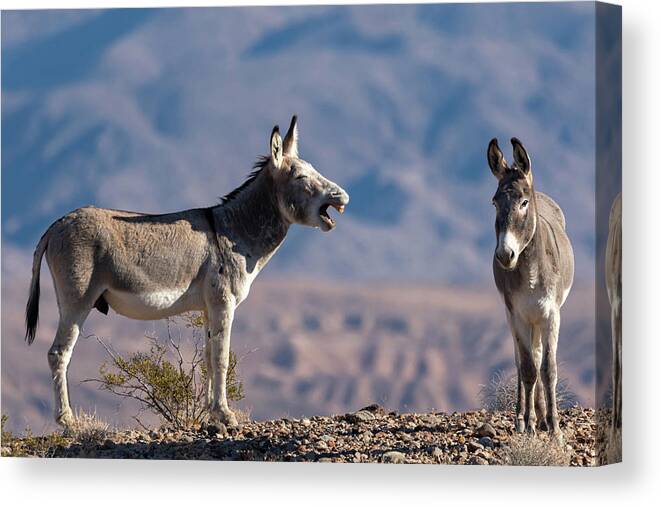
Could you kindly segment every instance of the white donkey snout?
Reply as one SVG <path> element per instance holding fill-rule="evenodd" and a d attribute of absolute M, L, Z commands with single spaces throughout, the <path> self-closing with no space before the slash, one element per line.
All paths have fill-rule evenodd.
<path fill-rule="evenodd" d="M 513 269 L 516 265 L 520 251 L 520 245 L 518 240 L 510 231 L 499 234 L 497 247 L 495 253 L 497 259 L 503 268 L 508 269 Z"/>

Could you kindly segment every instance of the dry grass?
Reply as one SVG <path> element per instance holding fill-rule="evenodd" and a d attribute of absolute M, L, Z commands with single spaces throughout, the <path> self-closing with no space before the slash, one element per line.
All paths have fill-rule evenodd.
<path fill-rule="evenodd" d="M 239 424 L 243 424 L 251 422 L 251 411 L 249 407 L 244 409 L 236 407 L 233 407 L 232 410 L 236 417 Z"/>
<path fill-rule="evenodd" d="M 101 443 L 110 437 L 114 432 L 109 423 L 97 416 L 96 412 L 88 413 L 80 409 L 75 413 L 73 422 L 65 429 L 65 434 L 76 442 L 84 446 L 93 446 Z"/>
<path fill-rule="evenodd" d="M 482 407 L 490 411 L 514 411 L 516 408 L 517 392 L 517 379 L 515 374 L 506 375 L 504 371 L 497 371 L 490 379 L 487 384 L 480 385 L 479 397 Z M 562 377 L 557 381 L 556 394 L 558 409 L 567 409 L 578 405 L 577 396 L 569 387 L 567 378 Z"/>
<path fill-rule="evenodd" d="M 502 371 L 496 371 L 487 384 L 480 385 L 479 397 L 482 407 L 490 411 L 514 411 L 516 407 L 517 395 L 517 379 L 515 375 L 507 375 Z"/>
<path fill-rule="evenodd" d="M 512 436 L 507 445 L 501 451 L 501 455 L 505 464 L 515 466 L 569 466 L 571 454 L 564 446 L 545 435 L 533 436 L 525 434 L 521 434 Z"/>

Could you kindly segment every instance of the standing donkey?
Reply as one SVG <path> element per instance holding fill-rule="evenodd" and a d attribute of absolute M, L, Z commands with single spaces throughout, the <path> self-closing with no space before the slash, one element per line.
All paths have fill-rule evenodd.
<path fill-rule="evenodd" d="M 295 115 L 283 142 L 277 126 L 273 129 L 270 140 L 270 156 L 260 158 L 246 182 L 223 198 L 220 205 L 159 215 L 86 207 L 73 211 L 53 223 L 40 240 L 35 251 L 29 299 L 26 310 L 26 342 L 33 343 L 38 320 L 40 266 L 44 253 L 52 275 L 60 316 L 55 340 L 47 354 L 55 389 L 55 419 L 65 427 L 73 421 L 67 387 L 67 369 L 75 343 L 85 320 L 94 307 L 106 314 L 110 305 L 117 313 L 133 319 L 148 320 L 160 319 L 190 311 L 201 311 L 205 318 L 205 359 L 208 371 L 207 402 L 212 421 L 237 426 L 237 420 L 227 403 L 226 387 L 232 323 L 237 306 L 247 297 L 251 284 L 283 242 L 290 226 L 296 223 L 330 231 L 336 224 L 327 212 L 331 206 L 342 213 L 350 198 L 344 190 L 318 173 L 311 164 L 299 158 L 297 122 Z"/>
<path fill-rule="evenodd" d="M 605 256 L 605 276 L 607 293 L 611 308 L 612 352 L 612 402 L 611 425 L 611 441 L 615 443 L 615 438 L 622 425 L 622 385 L 621 381 L 622 355 L 622 196 L 620 192 L 613 201 L 609 218 L 609 228 Z"/>
<path fill-rule="evenodd" d="M 498 188 L 492 201 L 496 209 L 495 227 L 497 243 L 493 259 L 493 270 L 496 285 L 505 303 L 508 322 L 513 336 L 518 377 L 516 416 L 516 428 L 518 432 L 526 431 L 535 435 L 539 415 L 539 429 L 548 429 L 555 438 L 562 440 L 558 417 L 556 397 L 557 372 L 556 353 L 560 322 L 560 309 L 567 297 L 573 281 L 574 269 L 573 250 L 565 230 L 565 218 L 559 206 L 548 196 L 534 190 L 530 159 L 524 147 L 518 139 L 512 138 L 514 165 L 508 166 L 495 138 L 488 145 L 487 157 L 491 171 L 498 180 Z"/>

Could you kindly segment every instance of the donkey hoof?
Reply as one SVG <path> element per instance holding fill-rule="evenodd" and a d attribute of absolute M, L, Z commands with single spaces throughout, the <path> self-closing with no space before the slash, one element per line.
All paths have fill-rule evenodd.
<path fill-rule="evenodd" d="M 204 430 L 209 437 L 213 437 L 222 438 L 228 436 L 228 431 L 226 426 L 222 423 L 215 421 L 211 421 L 205 426 Z"/>
<path fill-rule="evenodd" d="M 525 430 L 525 425 L 523 420 L 521 419 L 517 419 L 515 422 L 515 428 L 516 432 L 520 434 L 524 432 Z"/>
<path fill-rule="evenodd" d="M 239 424 L 237 419 L 234 413 L 230 413 L 227 417 L 225 423 L 226 424 L 228 428 L 238 428 Z"/>
<path fill-rule="evenodd" d="M 211 411 L 211 422 L 214 422 L 222 424 L 228 428 L 237 428 L 239 425 L 237 419 L 235 415 L 232 411 L 225 412 L 221 412 Z"/>
<path fill-rule="evenodd" d="M 74 421 L 74 417 L 72 411 L 65 411 L 60 413 L 56 413 L 55 416 L 56 423 L 65 428 L 70 427 Z"/>
<path fill-rule="evenodd" d="M 564 437 L 561 431 L 559 430 L 555 430 L 557 431 L 551 431 L 550 435 L 554 443 L 558 445 L 559 446 L 563 446 L 564 444 Z"/>

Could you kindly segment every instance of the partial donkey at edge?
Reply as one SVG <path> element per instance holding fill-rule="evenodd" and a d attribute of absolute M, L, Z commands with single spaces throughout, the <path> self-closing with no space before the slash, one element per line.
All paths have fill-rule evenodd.
<path fill-rule="evenodd" d="M 611 425 L 610 438 L 612 443 L 616 444 L 616 437 L 622 426 L 622 247 L 622 195 L 620 191 L 613 200 L 609 217 L 609 227 L 605 255 L 605 278 L 608 298 L 611 308 L 612 357 L 612 380 Z"/>
<path fill-rule="evenodd" d="M 272 130 L 269 156 L 261 157 L 246 182 L 223 198 L 217 206 L 156 215 L 91 207 L 77 209 L 54 222 L 41 238 L 35 251 L 29 299 L 26 310 L 26 341 L 31 344 L 35 337 L 38 320 L 41 260 L 45 254 L 53 280 L 59 312 L 57 333 L 47 356 L 54 382 L 56 422 L 66 426 L 72 422 L 73 414 L 68 397 L 67 370 L 73 349 L 85 320 L 94 307 L 107 314 L 108 307 L 131 319 L 156 320 L 191 311 L 202 311 L 205 321 L 205 360 L 208 372 L 207 403 L 212 421 L 234 426 L 238 422 L 227 401 L 226 381 L 229 364 L 231 327 L 236 308 L 247 296 L 252 283 L 283 242 L 291 224 L 299 224 L 330 231 L 336 226 L 328 211 L 331 206 L 342 213 L 349 200 L 347 192 L 321 175 L 310 163 L 299 158 L 297 120 L 294 116 L 283 142 L 277 126 Z"/>
<path fill-rule="evenodd" d="M 560 326 L 560 309 L 570 292 L 574 275 L 574 258 L 572 246 L 565 229 L 565 217 L 559 206 L 548 196 L 534 189 L 530 157 L 520 140 L 512 138 L 514 163 L 509 167 L 495 139 L 488 146 L 487 158 L 491 171 L 498 180 L 498 188 L 493 198 L 496 214 L 495 229 L 497 241 L 493 259 L 493 270 L 496 286 L 505 304 L 508 323 L 513 337 L 518 379 L 517 386 L 516 431 L 535 434 L 537 428 L 548 431 L 557 439 L 563 440 L 559 425 L 556 395 L 557 377 L 557 349 Z"/>

